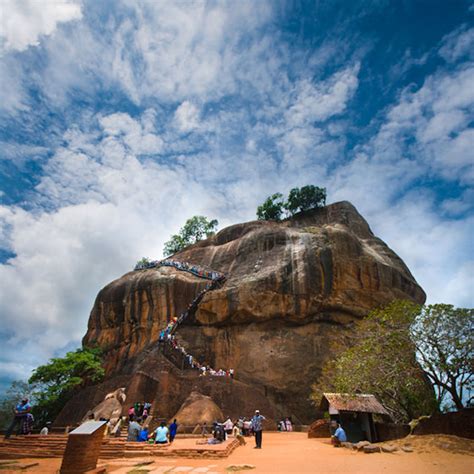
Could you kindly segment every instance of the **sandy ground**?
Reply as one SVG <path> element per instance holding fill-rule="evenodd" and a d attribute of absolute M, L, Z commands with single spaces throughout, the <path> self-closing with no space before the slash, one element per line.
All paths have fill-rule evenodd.
<path fill-rule="evenodd" d="M 247 445 L 236 449 L 228 458 L 215 460 L 181 459 L 168 459 L 156 457 L 145 459 L 136 458 L 123 460 L 104 461 L 108 468 L 108 472 L 116 474 L 126 474 L 130 472 L 134 474 L 157 474 L 177 472 L 188 473 L 204 473 L 211 474 L 232 472 L 227 470 L 230 465 L 249 464 L 255 466 L 255 469 L 236 471 L 240 472 L 277 474 L 284 473 L 306 474 L 305 473 L 376 474 L 470 474 L 474 472 L 474 441 L 445 435 L 411 437 L 392 443 L 401 446 L 408 443 L 415 449 L 413 453 L 398 452 L 391 454 L 382 453 L 366 454 L 342 448 L 333 448 L 328 440 L 316 439 L 308 439 L 306 433 L 264 433 L 262 450 L 253 449 L 253 438 L 247 438 Z M 48 460 L 35 460 L 40 465 L 24 471 L 10 471 L 17 472 L 56 473 L 61 463 L 60 458 Z M 140 463 L 148 461 L 153 463 L 139 466 Z M 20 464 L 25 464 L 31 461 L 22 459 Z M 9 471 L 1 469 L 2 474 Z"/>

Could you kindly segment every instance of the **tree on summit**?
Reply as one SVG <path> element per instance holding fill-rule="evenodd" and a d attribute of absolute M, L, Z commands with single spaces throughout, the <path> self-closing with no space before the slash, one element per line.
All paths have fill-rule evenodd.
<path fill-rule="evenodd" d="M 313 185 L 307 185 L 300 188 L 294 188 L 290 191 L 285 208 L 293 215 L 298 212 L 304 211 L 325 206 L 326 200 L 326 189 L 317 187 Z"/>
<path fill-rule="evenodd" d="M 163 252 L 165 256 L 169 256 L 182 250 L 186 247 L 195 243 L 205 238 L 208 238 L 215 234 L 217 229 L 218 221 L 214 219 L 210 221 L 204 216 L 194 216 L 187 220 L 185 224 L 178 233 L 171 236 L 170 240 L 165 243 Z"/>
<path fill-rule="evenodd" d="M 275 193 L 267 198 L 264 203 L 257 208 L 257 216 L 259 220 L 280 220 L 282 215 L 285 204 L 282 193 Z"/>
<path fill-rule="evenodd" d="M 262 205 L 258 206 L 257 211 L 257 216 L 259 220 L 281 220 L 283 215 L 292 216 L 299 212 L 319 208 L 324 206 L 326 202 L 326 189 L 311 185 L 307 185 L 300 188 L 292 188 L 288 196 L 288 200 L 286 202 L 281 193 L 276 193 L 268 197 Z"/>

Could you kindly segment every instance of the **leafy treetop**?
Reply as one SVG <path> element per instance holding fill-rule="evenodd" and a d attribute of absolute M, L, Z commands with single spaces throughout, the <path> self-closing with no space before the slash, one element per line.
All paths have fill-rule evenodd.
<path fill-rule="evenodd" d="M 205 216 L 194 216 L 187 220 L 184 226 L 180 229 L 179 233 L 171 236 L 170 240 L 165 243 L 164 250 L 163 252 L 166 257 L 182 250 L 186 247 L 199 241 L 206 237 L 208 238 L 216 233 L 218 221 L 214 219 L 210 221 Z"/>
<path fill-rule="evenodd" d="M 33 394 L 36 400 L 36 404 L 33 408 L 33 413 L 38 422 L 52 421 L 57 416 L 64 405 L 72 396 L 76 390 L 87 385 L 100 382 L 103 378 L 105 373 L 102 364 L 101 350 L 97 348 L 82 348 L 66 354 L 63 358 L 52 358 L 47 364 L 40 366 L 34 370 L 28 382 L 34 386 Z"/>
<path fill-rule="evenodd" d="M 262 205 L 258 206 L 257 211 L 257 216 L 259 220 L 281 220 L 282 215 L 291 216 L 299 212 L 317 208 L 325 206 L 326 200 L 326 189 L 317 187 L 313 185 L 308 185 L 301 188 L 292 188 L 288 196 L 288 200 L 286 202 L 281 193 L 275 193 L 267 198 Z"/>

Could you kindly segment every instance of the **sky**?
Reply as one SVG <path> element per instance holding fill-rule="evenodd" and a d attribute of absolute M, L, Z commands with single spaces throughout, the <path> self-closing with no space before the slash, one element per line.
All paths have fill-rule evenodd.
<path fill-rule="evenodd" d="M 0 377 L 0 393 L 12 380 L 28 378 L 33 368 L 80 345 L 96 294 L 104 285 L 132 269 L 139 257 L 161 258 L 163 243 L 195 214 L 218 219 L 220 227 L 254 219 L 256 207 L 270 194 L 309 184 L 327 187 L 328 202 L 350 200 L 368 221 L 373 231 L 401 256 L 427 294 L 429 304 L 442 302 L 465 307 L 474 307 L 473 205 L 474 201 L 474 2 L 466 0 L 267 1 L 0 0 Z"/>

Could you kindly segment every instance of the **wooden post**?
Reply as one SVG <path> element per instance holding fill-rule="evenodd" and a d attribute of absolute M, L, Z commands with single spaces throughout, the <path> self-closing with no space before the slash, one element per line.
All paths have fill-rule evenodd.
<path fill-rule="evenodd" d="M 60 470 L 60 474 L 75 474 L 84 473 L 92 470 L 96 468 L 102 445 L 106 425 L 106 421 L 88 421 L 69 433 L 68 439 Z"/>

